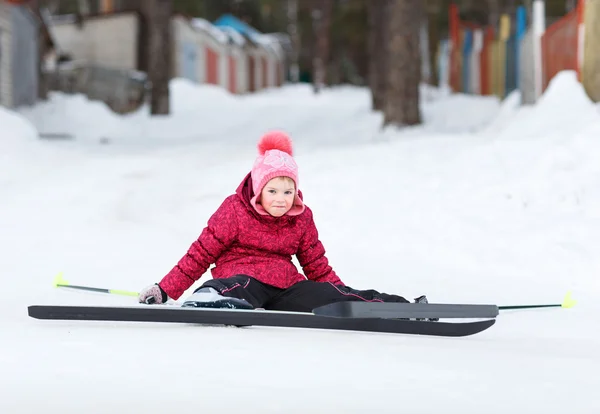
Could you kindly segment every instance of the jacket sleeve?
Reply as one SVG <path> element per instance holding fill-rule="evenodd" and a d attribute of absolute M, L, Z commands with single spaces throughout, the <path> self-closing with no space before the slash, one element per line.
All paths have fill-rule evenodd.
<path fill-rule="evenodd" d="M 196 281 L 200 278 L 217 259 L 233 242 L 237 238 L 238 226 L 236 212 L 232 201 L 228 197 L 209 219 L 207 225 L 203 230 L 197 240 L 192 243 L 187 252 L 164 278 L 159 282 L 159 286 L 166 292 L 169 297 L 176 300 Z"/>
<path fill-rule="evenodd" d="M 312 211 L 307 208 L 305 214 L 309 215 L 307 227 L 303 235 L 296 255 L 306 277 L 310 280 L 318 282 L 329 282 L 335 285 L 345 285 L 340 279 L 329 264 L 325 254 L 325 249 L 318 237 L 318 232 L 313 219 Z"/>

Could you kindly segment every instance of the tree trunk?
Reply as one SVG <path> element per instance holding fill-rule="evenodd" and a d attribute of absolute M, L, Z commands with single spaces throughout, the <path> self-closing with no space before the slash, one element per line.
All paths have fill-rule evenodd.
<path fill-rule="evenodd" d="M 171 51 L 171 27 L 170 23 L 173 7 L 172 0 L 147 0 L 144 3 L 146 20 L 148 29 L 148 76 L 151 86 L 151 115 L 165 115 L 170 114 L 169 83 L 171 76 L 171 64 L 172 60 Z"/>
<path fill-rule="evenodd" d="M 315 55 L 313 58 L 313 87 L 316 94 L 327 84 L 327 69 L 329 61 L 330 53 L 331 22 L 333 9 L 333 0 L 318 0 L 318 6 L 314 8 L 312 16 L 316 42 Z"/>
<path fill-rule="evenodd" d="M 497 33 L 500 17 L 500 8 L 498 0 L 487 0 L 488 8 L 488 24 L 494 28 L 495 33 Z"/>
<path fill-rule="evenodd" d="M 89 16 L 91 13 L 91 9 L 90 5 L 89 0 L 78 0 L 77 4 L 80 15 L 84 17 Z"/>
<path fill-rule="evenodd" d="M 326 83 L 329 85 L 338 85 L 342 83 L 343 74 L 342 69 L 342 62 L 346 52 L 344 45 L 335 29 L 339 32 L 339 28 L 336 28 L 333 24 L 333 16 L 341 16 L 341 11 L 340 0 L 332 0 L 332 16 L 330 26 L 329 51 L 330 49 L 328 60 L 326 63 Z"/>
<path fill-rule="evenodd" d="M 422 0 L 394 0 L 389 13 L 390 17 L 389 28 L 389 52 L 387 76 L 388 85 L 384 109 L 384 125 L 393 124 L 399 126 L 420 124 L 421 120 L 419 104 L 419 85 L 421 81 L 421 63 L 419 33 L 424 14 Z"/>
<path fill-rule="evenodd" d="M 37 65 L 38 83 L 37 98 L 41 100 L 47 100 L 49 91 L 49 81 L 45 66 L 50 57 L 49 55 L 52 51 L 52 44 L 48 28 L 41 10 L 40 0 L 33 0 L 29 2 L 29 9 L 37 19 L 39 27 L 38 34 L 38 47 L 37 54 L 38 60 Z"/>
<path fill-rule="evenodd" d="M 428 40 L 429 60 L 429 64 L 431 69 L 430 74 L 429 83 L 435 86 L 439 86 L 439 81 L 437 59 L 437 55 L 441 37 L 440 35 L 439 20 L 439 16 L 441 8 L 427 12 L 428 26 Z"/>
<path fill-rule="evenodd" d="M 290 80 L 294 83 L 299 82 L 299 63 L 300 39 L 298 31 L 298 0 L 288 0 L 287 5 L 288 32 L 290 36 L 291 40 L 292 55 L 290 65 Z"/>
<path fill-rule="evenodd" d="M 387 83 L 386 74 L 386 64 L 388 56 L 388 35 L 387 26 L 389 23 L 389 12 L 391 4 L 391 0 L 367 0 L 368 28 L 368 83 L 371 91 L 372 103 L 372 109 L 375 111 L 380 111 L 384 109 L 385 93 Z"/>
<path fill-rule="evenodd" d="M 510 18 L 510 22 L 515 22 L 516 20 L 516 13 L 517 7 L 516 0 L 505 0 L 503 3 L 503 14 L 507 14 Z M 510 25 L 510 31 L 513 35 L 516 31 L 516 27 L 515 23 Z"/>

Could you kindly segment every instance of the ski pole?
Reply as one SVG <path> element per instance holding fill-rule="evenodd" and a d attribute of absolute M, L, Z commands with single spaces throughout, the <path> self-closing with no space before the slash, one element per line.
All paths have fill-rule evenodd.
<path fill-rule="evenodd" d="M 538 308 L 546 308 L 555 307 L 570 308 L 575 307 L 576 301 L 572 299 L 571 292 L 567 292 L 561 304 L 549 304 L 527 305 L 522 305 L 500 306 L 497 308 L 500 310 L 527 309 Z"/>
<path fill-rule="evenodd" d="M 55 277 L 54 282 L 54 287 L 64 287 L 74 289 L 96 292 L 128 296 L 138 296 L 138 292 L 127 291 L 123 290 L 112 289 L 100 288 L 84 286 L 72 285 L 67 282 L 63 277 L 63 273 L 61 272 Z"/>

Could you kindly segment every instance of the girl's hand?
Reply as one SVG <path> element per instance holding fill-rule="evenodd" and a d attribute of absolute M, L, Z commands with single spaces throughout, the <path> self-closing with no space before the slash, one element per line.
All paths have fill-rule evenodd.
<path fill-rule="evenodd" d="M 160 304 L 165 303 L 168 299 L 167 295 L 157 283 L 153 285 L 149 286 L 144 289 L 139 293 L 138 300 L 140 303 L 151 304 Z"/>

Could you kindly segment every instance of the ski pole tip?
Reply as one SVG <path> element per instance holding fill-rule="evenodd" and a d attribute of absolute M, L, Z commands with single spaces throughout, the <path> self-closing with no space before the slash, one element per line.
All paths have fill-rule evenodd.
<path fill-rule="evenodd" d="M 53 282 L 53 286 L 56 288 L 57 287 L 60 285 L 68 285 L 68 283 L 63 277 L 63 272 L 59 272 L 55 277 Z"/>
<path fill-rule="evenodd" d="M 561 305 L 561 307 L 566 308 L 570 308 L 574 307 L 577 302 L 572 297 L 572 292 L 570 291 L 566 293 L 566 294 Z"/>

